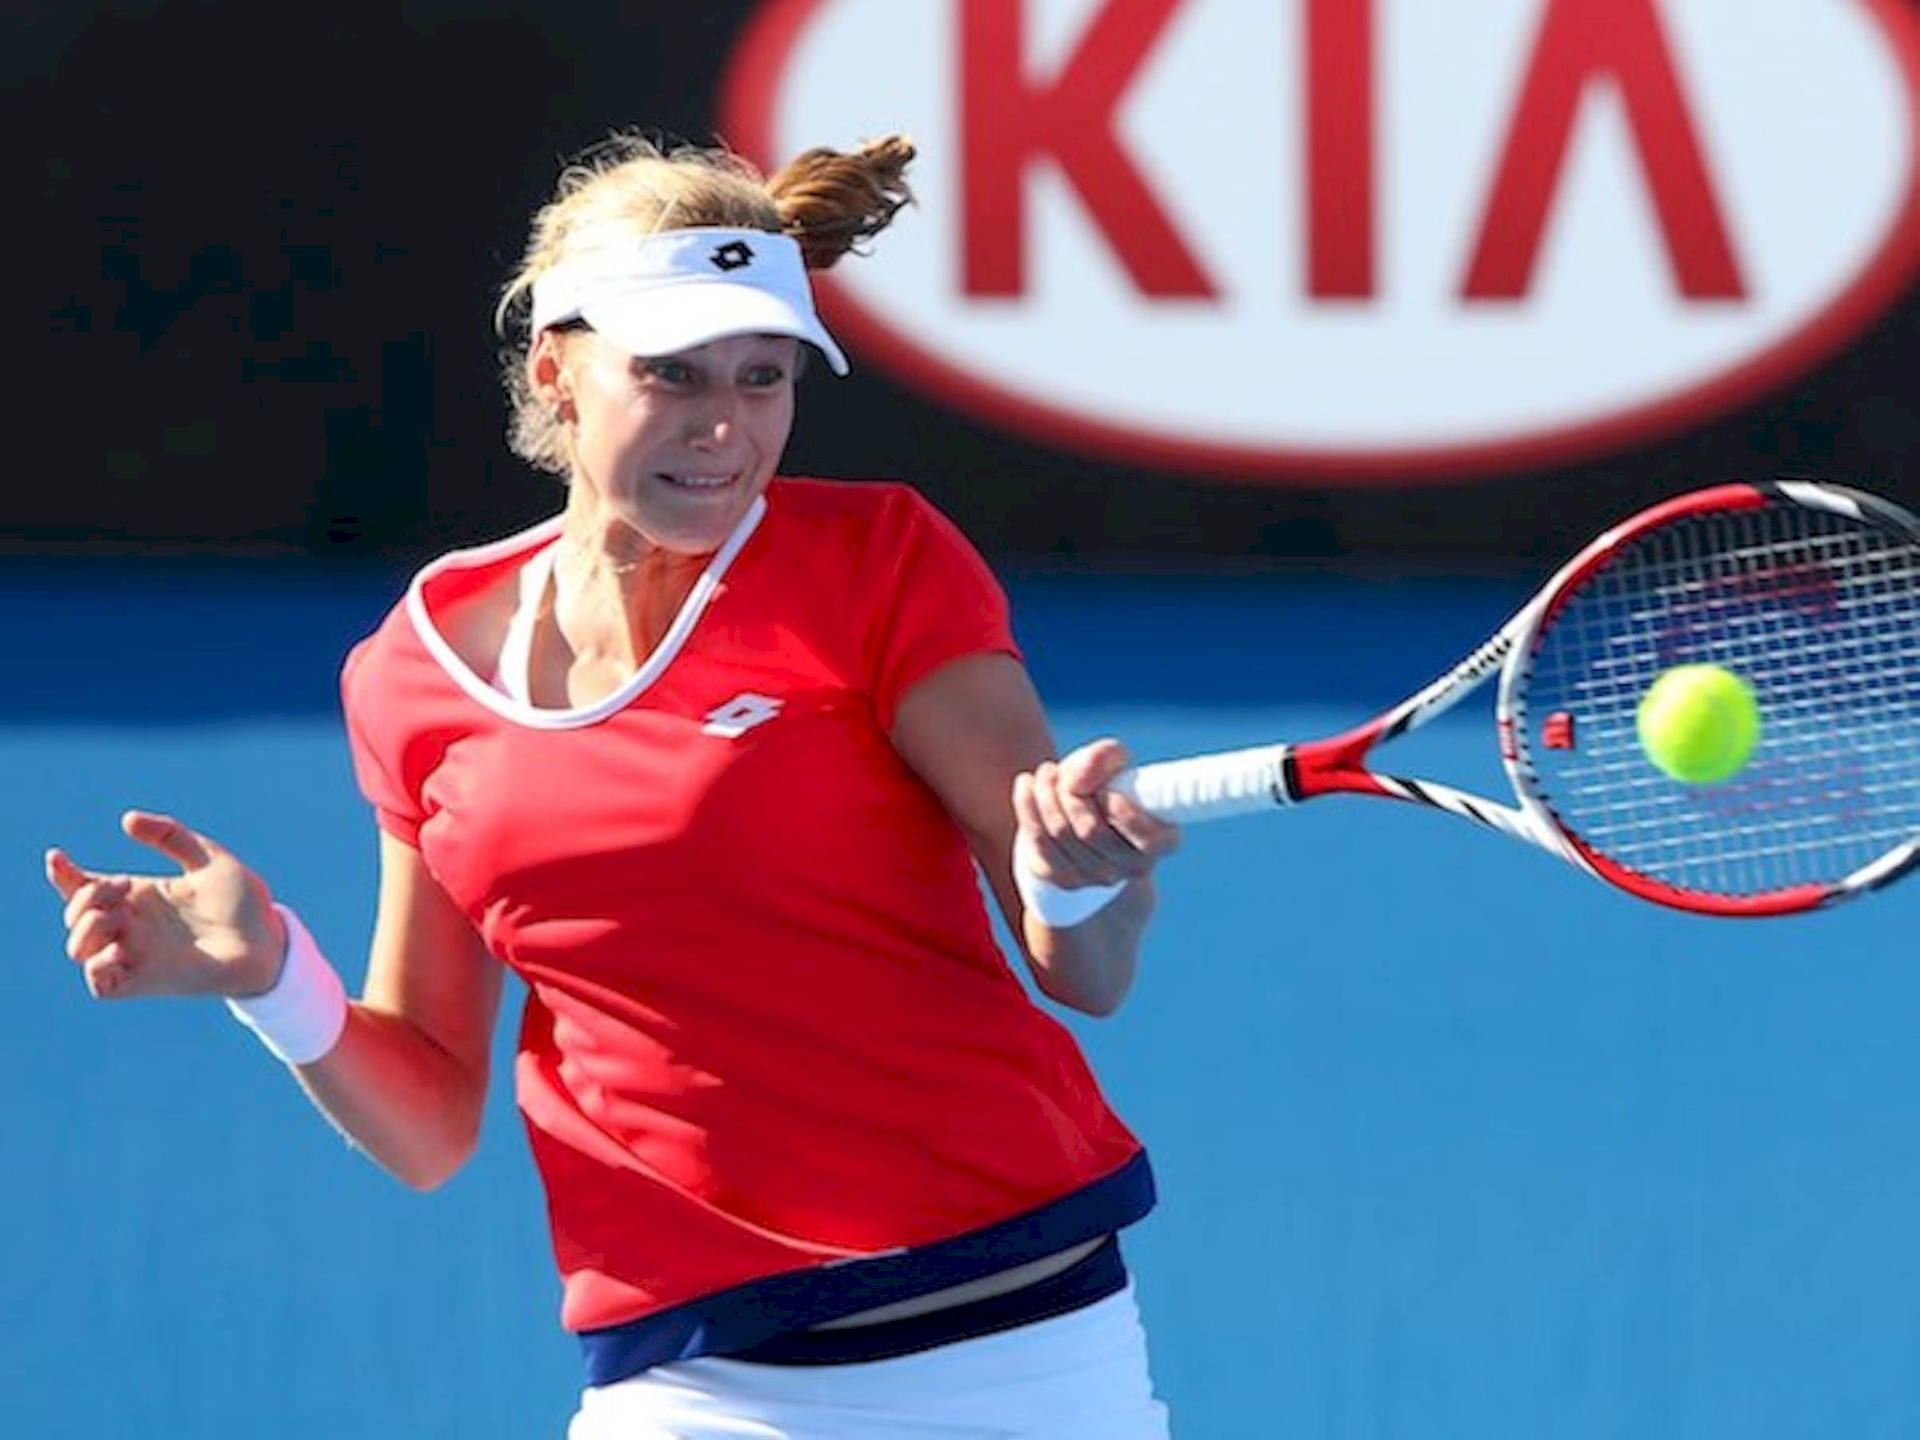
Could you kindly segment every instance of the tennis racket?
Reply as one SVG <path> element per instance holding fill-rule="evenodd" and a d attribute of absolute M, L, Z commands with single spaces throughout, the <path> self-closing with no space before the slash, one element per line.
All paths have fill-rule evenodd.
<path fill-rule="evenodd" d="M 1786 480 L 1722 485 L 1668 499 L 1612 527 L 1573 558 L 1497 632 L 1444 676 L 1367 723 L 1334 737 L 1147 764 L 1124 772 L 1113 783 L 1157 817 L 1185 823 L 1258 812 L 1336 793 L 1380 796 L 1430 806 L 1529 841 L 1636 896 L 1689 911 L 1730 916 L 1782 915 L 1826 906 L 1887 884 L 1920 862 L 1920 522 L 1890 501 L 1833 484 Z M 1761 715 L 1760 737 L 1744 770 L 1722 783 L 1693 785 L 1670 779 L 1642 753 L 1635 726 L 1638 702 L 1663 670 L 1693 661 L 1723 666 L 1749 683 Z M 1371 768 L 1375 748 L 1436 718 L 1498 674 L 1494 729 L 1515 805 Z"/>

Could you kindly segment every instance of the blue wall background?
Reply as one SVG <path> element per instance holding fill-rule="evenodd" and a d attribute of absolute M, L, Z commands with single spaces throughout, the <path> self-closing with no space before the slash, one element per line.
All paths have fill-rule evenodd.
<path fill-rule="evenodd" d="M 1639 905 L 1513 842 L 1414 809 L 1339 800 L 1290 816 L 1194 828 L 1163 871 L 1163 898 L 1136 993 L 1115 1019 L 1075 1024 L 1119 1106 L 1154 1150 L 1165 1202 L 1129 1239 L 1163 1390 L 1184 1440 L 1224 1437 L 1887 1437 L 1920 1434 L 1920 1141 L 1913 933 L 1920 886 L 1798 921 L 1712 922 Z M 233 845 L 300 908 L 355 983 L 372 912 L 373 830 L 353 787 L 333 707 L 336 659 L 390 602 L 399 576 L 88 562 L 0 569 L 0 606 L 12 659 L 0 678 L 0 911 L 16 944 L 0 972 L 0 1316 L 0 1408 L 7 1433 L 40 1436 L 558 1436 L 579 1384 L 572 1345 L 558 1330 L 542 1210 L 501 1070 L 480 1156 L 444 1191 L 412 1195 L 349 1151 L 246 1035 L 212 1003 L 92 1004 L 61 952 L 57 903 L 39 873 L 49 843 L 102 867 L 145 863 L 115 829 L 126 804 L 168 808 Z M 1443 669 L 1523 596 L 1512 584 L 1052 576 L 1012 581 L 1021 630 L 1064 743 L 1117 732 L 1143 757 L 1313 733 L 1357 720 Z M 1499 785 L 1485 711 L 1471 705 L 1404 744 L 1406 770 Z"/>

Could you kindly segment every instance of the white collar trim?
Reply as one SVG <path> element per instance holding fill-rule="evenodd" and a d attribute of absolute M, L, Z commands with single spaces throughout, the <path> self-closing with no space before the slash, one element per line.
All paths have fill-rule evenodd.
<path fill-rule="evenodd" d="M 404 601 L 412 627 L 428 651 L 455 684 L 475 702 L 513 722 L 531 728 L 553 730 L 576 728 L 598 723 L 625 707 L 663 674 L 687 641 L 731 565 L 764 516 L 768 504 L 764 495 L 757 497 L 695 582 L 665 635 L 633 676 L 606 696 L 586 706 L 562 709 L 539 708 L 508 696 L 468 666 L 437 629 L 426 606 L 424 588 L 448 570 L 491 564 L 516 553 L 526 558 L 558 539 L 564 518 L 555 517 L 505 539 L 476 547 L 449 552 L 416 573 Z"/>

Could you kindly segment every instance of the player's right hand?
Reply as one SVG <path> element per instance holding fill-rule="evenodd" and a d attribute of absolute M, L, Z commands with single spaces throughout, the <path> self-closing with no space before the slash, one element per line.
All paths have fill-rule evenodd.
<path fill-rule="evenodd" d="M 65 901 L 66 952 L 82 969 L 89 991 L 100 1000 L 156 995 L 251 995 L 270 989 L 278 977 L 286 946 L 285 928 L 264 882 L 221 845 L 167 816 L 131 810 L 121 818 L 127 836 L 160 852 L 180 867 L 177 875 L 111 874 L 86 870 L 57 847 L 46 852 L 47 880 Z"/>

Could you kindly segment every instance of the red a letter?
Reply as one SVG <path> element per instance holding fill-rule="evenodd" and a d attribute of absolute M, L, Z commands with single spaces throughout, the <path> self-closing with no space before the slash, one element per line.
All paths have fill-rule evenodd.
<path fill-rule="evenodd" d="M 1604 75 L 1618 83 L 1681 294 L 1692 300 L 1738 299 L 1746 293 L 1653 0 L 1551 0 L 1510 129 L 1463 292 L 1467 299 L 1518 299 L 1526 293 L 1580 100 L 1591 82 Z"/>
<path fill-rule="evenodd" d="M 1374 153 L 1373 38 L 1374 0 L 1310 0 L 1307 14 L 1306 135 L 1308 294 L 1317 299 L 1356 299 L 1374 295 Z"/>
<path fill-rule="evenodd" d="M 963 285 L 967 295 L 1016 296 L 1025 292 L 1026 172 L 1036 157 L 1047 156 L 1058 166 L 1142 293 L 1157 297 L 1213 297 L 1215 290 L 1118 140 L 1113 113 L 1181 0 L 1107 0 L 1052 83 L 1031 85 L 1025 73 L 1023 44 L 1025 0 L 962 0 L 959 50 L 963 141 Z"/>

